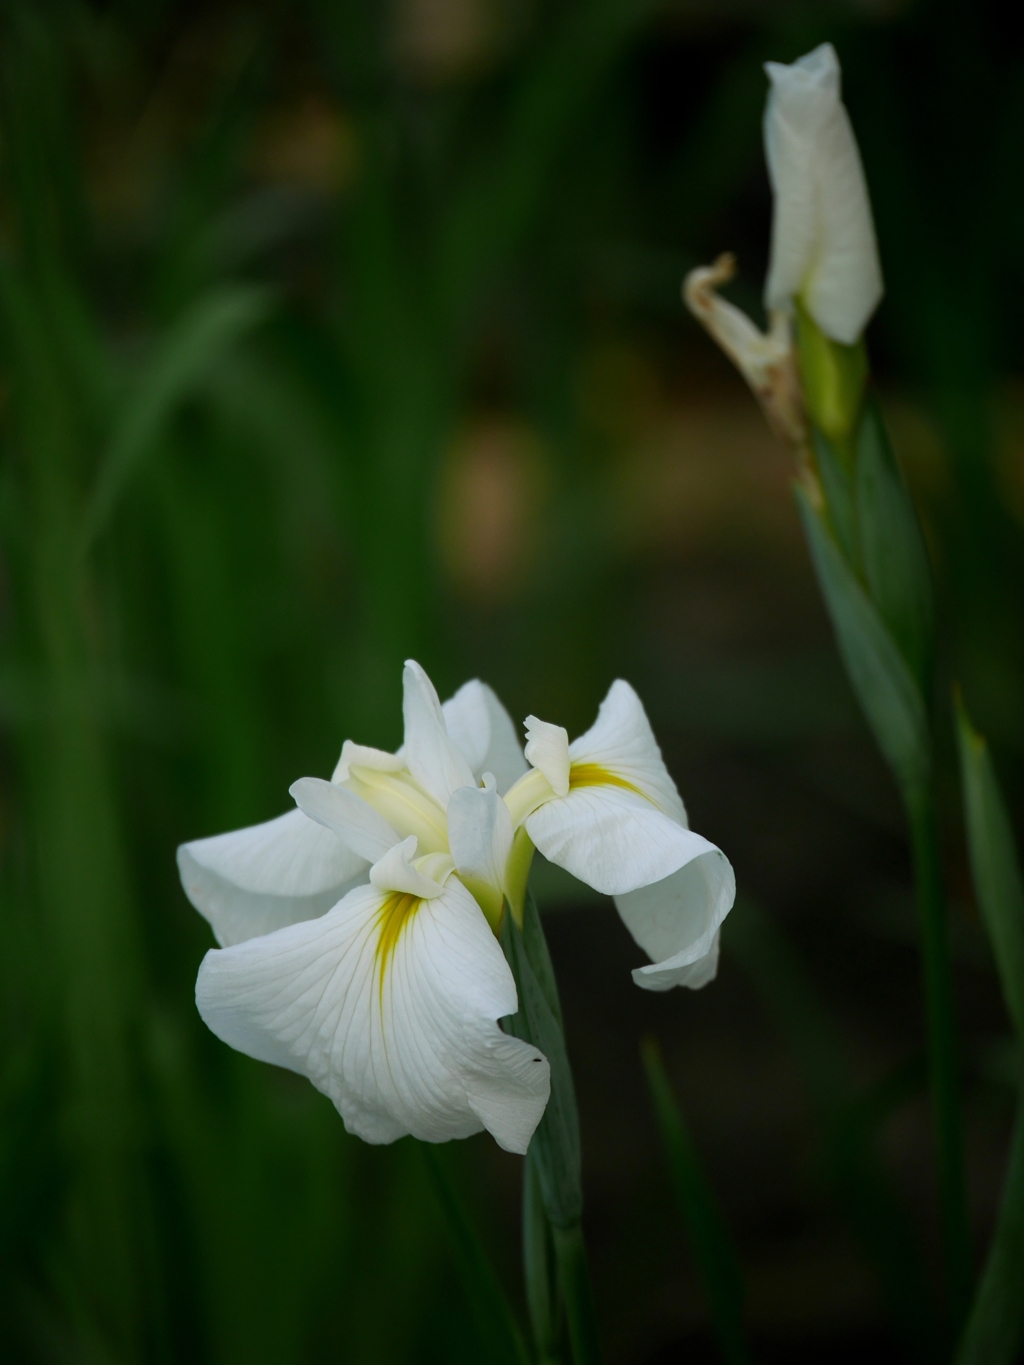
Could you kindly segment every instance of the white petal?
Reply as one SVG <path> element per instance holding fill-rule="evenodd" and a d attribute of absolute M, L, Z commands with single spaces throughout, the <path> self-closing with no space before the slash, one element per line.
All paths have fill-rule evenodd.
<path fill-rule="evenodd" d="M 719 956 L 720 934 L 716 934 L 709 952 L 697 960 L 676 965 L 670 962 L 634 969 L 632 974 L 635 985 L 652 991 L 664 991 L 680 985 L 696 991 L 710 983 L 717 975 Z"/>
<path fill-rule="evenodd" d="M 720 928 L 735 900 L 735 880 L 732 866 L 720 851 L 708 844 L 709 851 L 693 859 L 665 879 L 616 897 L 617 910 L 634 939 L 652 960 L 653 965 L 634 971 L 634 981 L 649 989 L 665 989 L 677 984 L 693 984 L 687 978 L 694 964 L 704 959 L 714 948 Z M 698 982 L 703 985 L 710 975 Z"/>
<path fill-rule="evenodd" d="M 417 857 L 413 862 L 414 868 L 424 876 L 435 882 L 438 886 L 443 887 L 449 877 L 455 870 L 454 861 L 449 853 L 441 852 L 433 852 Z"/>
<path fill-rule="evenodd" d="M 683 825 L 687 823 L 686 812 L 674 782 L 668 772 L 642 704 L 634 689 L 626 681 L 618 680 L 613 683 L 600 707 L 597 719 L 591 729 L 574 741 L 569 750 L 573 764 L 593 764 L 610 772 L 634 786 L 666 814 Z"/>
<path fill-rule="evenodd" d="M 550 1071 L 542 1053 L 502 1032 L 496 1021 L 516 1010 L 516 987 L 501 951 L 474 900 L 454 878 L 441 897 L 415 904 L 406 916 L 383 966 L 378 950 L 387 897 L 372 887 L 359 888 L 322 918 L 205 957 L 197 983 L 197 1003 L 202 1017 L 219 1037 L 242 1052 L 305 1074 L 335 1103 L 348 1129 L 371 1143 L 389 1142 L 408 1132 L 428 1142 L 464 1137 L 487 1127 L 506 1150 L 523 1153 L 547 1103 Z"/>
<path fill-rule="evenodd" d="M 409 660 L 405 666 L 403 677 L 404 694 L 403 701 L 405 732 L 403 751 L 405 762 L 416 781 L 445 808 L 453 791 L 462 786 L 474 784 L 474 778 L 467 762 L 449 738 L 437 693 L 423 669 L 415 661 Z"/>
<path fill-rule="evenodd" d="M 178 848 L 178 865 L 183 887 L 190 901 L 210 923 L 220 945 L 229 946 L 297 922 L 318 917 L 338 901 L 352 886 L 366 880 L 369 863 L 343 844 L 336 835 L 295 809 L 273 820 L 236 831 L 191 842 Z"/>
<path fill-rule="evenodd" d="M 353 765 L 344 787 L 369 805 L 402 837 L 416 834 L 421 852 L 436 851 L 447 852 L 447 827 L 444 808 L 417 783 L 407 769 L 389 772 Z"/>
<path fill-rule="evenodd" d="M 525 755 L 529 763 L 542 773 L 558 796 L 563 796 L 569 791 L 570 752 L 567 732 L 563 727 L 543 721 L 532 715 L 526 718 L 525 725 L 527 736 Z"/>
<path fill-rule="evenodd" d="M 513 826 L 511 817 L 503 798 L 499 796 L 492 775 L 488 774 L 489 782 L 484 788 L 464 787 L 453 793 L 448 805 L 449 842 L 456 869 L 461 876 L 483 883 L 494 890 L 499 911 L 506 880 L 506 871 L 513 840 Z"/>
<path fill-rule="evenodd" d="M 377 862 L 389 849 L 400 842 L 400 837 L 388 822 L 366 802 L 346 788 L 319 778 L 307 777 L 293 783 L 289 791 L 299 808 L 311 819 L 331 830 L 352 850 L 371 863 Z"/>
<path fill-rule="evenodd" d="M 486 771 L 494 774 L 499 794 L 503 795 L 528 768 L 512 719 L 492 689 L 478 680 L 468 682 L 442 706 L 448 734 L 469 765 L 477 782 Z"/>
<path fill-rule="evenodd" d="M 549 801 L 530 814 L 525 823 L 528 834 L 542 854 L 602 894 L 619 895 L 664 879 L 694 859 L 712 851 L 723 857 L 707 840 L 679 824 L 636 793 L 616 786 L 587 786 L 571 790 L 568 796 Z"/>
<path fill-rule="evenodd" d="M 774 204 L 769 268 L 765 288 L 765 309 L 791 309 L 793 300 L 800 292 L 814 256 L 819 224 L 816 205 L 816 183 L 812 157 L 813 135 L 810 125 L 818 107 L 828 96 L 807 92 L 802 115 L 794 111 L 786 118 L 784 110 L 795 105 L 802 91 L 802 82 L 788 98 L 779 99 L 780 86 L 783 90 L 787 67 L 771 62 L 765 68 L 772 84 L 764 119 L 764 139 L 769 176 L 774 196 Z"/>
<path fill-rule="evenodd" d="M 349 779 L 351 765 L 387 772 L 399 771 L 405 766 L 403 757 L 399 754 L 394 754 L 368 746 L 360 745 L 350 740 L 345 740 L 339 761 L 332 775 L 332 782 L 341 783 Z"/>
<path fill-rule="evenodd" d="M 396 892 L 427 899 L 441 895 L 442 885 L 411 864 L 416 853 L 417 841 L 415 836 L 410 836 L 392 848 L 369 870 L 370 883 L 380 892 Z"/>
<path fill-rule="evenodd" d="M 799 294 L 822 331 L 835 340 L 850 345 L 858 339 L 882 296 L 883 285 L 869 198 L 858 147 L 841 97 L 839 64 L 832 44 L 824 44 L 792 65 L 765 64 L 772 86 L 766 110 L 764 130 L 769 173 L 775 197 L 770 266 L 765 295 L 768 308 L 785 307 Z"/>

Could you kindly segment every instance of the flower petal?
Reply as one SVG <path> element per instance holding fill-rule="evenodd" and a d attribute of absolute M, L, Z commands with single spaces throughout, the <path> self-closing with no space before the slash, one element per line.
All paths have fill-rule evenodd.
<path fill-rule="evenodd" d="M 847 345 L 857 341 L 883 294 L 883 284 L 869 197 L 858 147 L 840 92 L 841 74 L 834 48 L 826 42 L 791 65 L 767 62 L 766 69 L 772 84 L 764 124 L 767 159 L 774 195 L 774 209 L 770 266 L 766 286 L 767 307 L 788 307 L 793 296 L 801 295 L 814 320 L 827 335 Z"/>
<path fill-rule="evenodd" d="M 526 718 L 525 725 L 527 736 L 525 755 L 529 763 L 545 777 L 558 797 L 565 796 L 569 789 L 570 765 L 570 749 L 567 732 L 564 727 L 549 723 L 531 715 Z"/>
<path fill-rule="evenodd" d="M 388 822 L 366 802 L 349 790 L 335 783 L 307 776 L 293 783 L 289 791 L 299 808 L 311 819 L 331 830 L 351 849 L 362 858 L 374 864 L 392 847 L 401 842 L 400 837 Z"/>
<path fill-rule="evenodd" d="M 513 842 L 512 818 L 503 798 L 498 795 L 493 775 L 487 773 L 484 788 L 462 787 L 452 794 L 448 807 L 449 844 L 457 871 L 481 905 L 492 927 L 500 925 L 504 897 L 507 891 L 507 870 Z"/>
<path fill-rule="evenodd" d="M 403 756 L 367 746 L 360 745 L 351 740 L 346 739 L 343 744 L 341 755 L 332 775 L 332 782 L 339 783 L 345 782 L 349 778 L 351 765 L 386 772 L 397 772 L 405 766 Z"/>
<path fill-rule="evenodd" d="M 441 706 L 448 734 L 469 765 L 477 782 L 486 771 L 494 774 L 499 794 L 503 795 L 528 769 L 513 721 L 492 689 L 478 680 L 470 680 Z"/>
<path fill-rule="evenodd" d="M 539 807 L 524 821 L 528 834 L 543 855 L 601 893 L 616 896 L 661 881 L 691 861 L 709 852 L 724 856 L 705 839 L 671 819 L 636 792 L 613 786 L 587 786 L 571 790 L 566 798 L 554 799 Z"/>
<path fill-rule="evenodd" d="M 338 836 L 295 809 L 271 821 L 185 844 L 178 849 L 178 865 L 183 887 L 190 901 L 210 923 L 218 942 L 226 947 L 323 914 L 355 885 L 366 880 L 369 863 L 340 841 Z"/>
<path fill-rule="evenodd" d="M 711 948 L 708 953 L 692 962 L 681 962 L 677 964 L 670 961 L 634 969 L 632 974 L 635 984 L 647 990 L 661 991 L 681 986 L 696 990 L 710 983 L 717 975 L 720 939 L 720 933 L 715 935 Z"/>
<path fill-rule="evenodd" d="M 729 861 L 710 844 L 708 851 L 694 858 L 665 879 L 615 897 L 620 916 L 636 942 L 652 960 L 652 965 L 634 970 L 634 981 L 647 989 L 662 990 L 678 984 L 694 985 L 692 968 L 715 949 L 720 928 L 735 900 L 735 877 Z M 705 975 L 695 983 L 701 986 L 714 975 L 712 963 L 705 963 Z"/>
<path fill-rule="evenodd" d="M 483 879 L 500 889 L 503 885 L 506 865 L 512 848 L 513 830 L 511 817 L 503 799 L 498 795 L 493 776 L 488 774 L 490 781 L 483 788 L 463 787 L 454 792 L 448 805 L 449 844 L 456 868 L 460 874 Z"/>
<path fill-rule="evenodd" d="M 668 772 L 642 703 L 633 688 L 622 679 L 613 683 L 601 705 L 594 726 L 571 744 L 569 751 L 573 765 L 593 765 L 628 783 L 655 804 L 664 813 L 685 826 L 687 822 L 686 812 L 674 782 Z"/>
<path fill-rule="evenodd" d="M 487 1127 L 504 1149 L 524 1153 L 550 1094 L 548 1063 L 536 1049 L 503 1033 L 496 1020 L 516 1010 L 516 986 L 497 942 L 470 894 L 453 877 L 440 897 L 427 901 L 382 893 L 372 886 L 358 888 L 323 917 L 229 949 L 208 953 L 200 969 L 196 994 L 200 1014 L 218 1037 L 244 1053 L 303 1073 L 334 1102 L 349 1130 L 372 1143 L 387 1143 L 408 1132 L 428 1142 L 464 1137 Z"/>
<path fill-rule="evenodd" d="M 444 808 L 417 783 L 408 769 L 389 771 L 352 765 L 345 787 L 375 810 L 401 839 L 415 833 L 421 851 L 447 852 L 447 827 Z"/>
<path fill-rule="evenodd" d="M 475 784 L 473 775 L 466 760 L 449 738 L 437 693 L 425 672 L 414 660 L 408 660 L 405 666 L 403 677 L 404 690 L 403 707 L 405 730 L 403 751 L 404 760 L 417 783 L 445 809 L 452 792 L 462 786 Z"/>
<path fill-rule="evenodd" d="M 392 848 L 370 869 L 370 882 L 378 890 L 386 893 L 396 892 L 422 899 L 431 899 L 441 895 L 442 885 L 411 864 L 417 849 L 416 836 L 410 836 Z M 441 854 L 448 871 L 452 868 L 451 860 Z M 435 859 L 440 855 L 432 855 Z"/>

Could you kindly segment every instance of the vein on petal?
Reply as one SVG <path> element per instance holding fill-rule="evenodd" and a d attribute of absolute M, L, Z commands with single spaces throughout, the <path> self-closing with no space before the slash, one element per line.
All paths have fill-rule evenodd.
<path fill-rule="evenodd" d="M 387 969 L 392 959 L 403 931 L 422 904 L 421 898 L 407 892 L 393 892 L 385 899 L 376 917 L 379 934 L 375 956 L 379 971 L 379 999 L 383 1010 L 384 981 Z"/>

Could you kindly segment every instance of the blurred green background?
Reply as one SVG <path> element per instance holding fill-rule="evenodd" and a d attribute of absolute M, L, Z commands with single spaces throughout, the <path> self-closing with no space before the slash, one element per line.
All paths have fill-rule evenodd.
<path fill-rule="evenodd" d="M 1019 310 L 1024 282 L 1024 22 L 995 4 L 885 0 L 337 0 L 303 4 L 3 2 L 0 30 L 0 755 L 2 1069 L 0 1073 L 0 1352 L 21 1362 L 416 1362 L 482 1359 L 441 1216 L 417 1145 L 362 1146 L 308 1083 L 236 1055 L 207 1033 L 193 1009 L 193 977 L 211 934 L 180 892 L 173 857 L 178 842 L 278 815 L 297 776 L 329 773 L 345 736 L 391 748 L 400 741 L 400 660 L 414 654 L 446 695 L 470 675 L 490 681 L 518 719 L 531 711 L 581 731 L 615 675 L 641 692 L 697 828 L 730 854 L 742 887 L 717 984 L 698 994 L 643 995 L 628 976 L 641 957 L 609 904 L 542 867 L 537 874 L 579 1088 L 592 1267 L 609 1362 L 714 1361 L 707 1308 L 672 1199 L 639 1063 L 638 1040 L 654 1032 L 736 1238 L 748 1281 L 747 1323 L 759 1360 L 911 1359 L 929 1349 L 894 1283 L 918 1245 L 928 1278 L 937 1258 L 913 905 L 898 801 L 846 686 L 807 560 L 789 488 L 792 469 L 738 378 L 681 309 L 682 273 L 729 247 L 741 257 L 736 299 L 757 312 L 771 215 L 760 137 L 764 59 L 790 60 L 827 37 L 836 43 L 876 210 L 888 295 L 868 338 L 897 447 L 921 509 L 940 582 L 947 676 L 959 678 L 1017 809 L 1024 775 L 1024 394 Z M 947 839 L 961 1012 L 972 1212 L 979 1249 L 992 1223 L 1009 1124 L 1014 1061 L 960 846 Z M 442 1154 L 517 1302 L 519 1164 L 483 1135 Z"/>

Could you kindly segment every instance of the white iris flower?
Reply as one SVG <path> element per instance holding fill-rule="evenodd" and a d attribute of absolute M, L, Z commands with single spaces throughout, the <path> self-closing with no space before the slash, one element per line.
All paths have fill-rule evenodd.
<path fill-rule="evenodd" d="M 265 824 L 183 845 L 178 855 L 184 889 L 223 945 L 205 956 L 197 983 L 198 1010 L 214 1033 L 241 1052 L 303 1073 L 335 1103 L 348 1129 L 370 1142 L 387 1143 L 407 1133 L 432 1142 L 467 1136 L 485 1127 L 506 1150 L 524 1153 L 549 1097 L 549 1064 L 536 1048 L 503 1032 L 498 1021 L 517 1010 L 516 986 L 497 939 L 505 904 L 520 920 L 533 846 L 599 891 L 614 895 L 625 924 L 655 963 L 633 973 L 644 987 L 701 986 L 715 975 L 719 928 L 735 896 L 731 866 L 718 849 L 687 829 L 685 813 L 635 692 L 624 682 L 613 684 L 593 728 L 570 746 L 565 731 L 530 717 L 525 759 L 509 717 L 490 688 L 471 681 L 442 707 L 426 673 L 411 661 L 404 674 L 405 743 L 396 755 L 346 742 L 331 781 L 303 777 L 290 789 L 299 808 Z"/>

